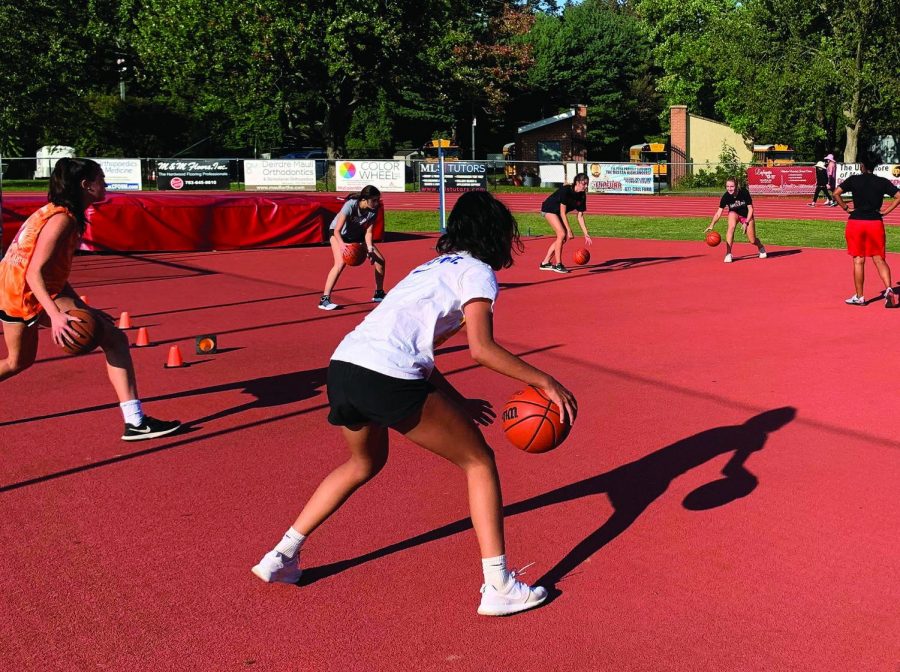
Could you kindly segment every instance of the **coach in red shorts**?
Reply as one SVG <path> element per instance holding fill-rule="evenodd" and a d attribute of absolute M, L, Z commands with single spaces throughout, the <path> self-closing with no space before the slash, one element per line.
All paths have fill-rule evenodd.
<path fill-rule="evenodd" d="M 886 307 L 898 306 L 898 299 L 892 288 L 891 271 L 885 259 L 885 231 L 882 217 L 900 205 L 900 191 L 888 179 L 872 174 L 878 162 L 872 157 L 860 158 L 861 173 L 844 180 L 833 192 L 837 205 L 850 214 L 845 231 L 848 253 L 853 256 L 855 294 L 845 301 L 848 305 L 865 305 L 864 286 L 865 258 L 871 257 L 885 286 L 884 295 Z M 852 192 L 854 206 L 852 213 L 840 194 Z M 884 205 L 883 196 L 893 197 L 892 201 Z"/>

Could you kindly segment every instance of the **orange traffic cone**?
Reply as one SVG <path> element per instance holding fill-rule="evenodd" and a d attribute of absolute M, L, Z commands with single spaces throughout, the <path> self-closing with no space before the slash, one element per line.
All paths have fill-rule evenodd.
<path fill-rule="evenodd" d="M 132 323 L 128 312 L 121 312 L 118 324 L 118 328 L 122 330 L 131 329 L 132 327 Z"/>
<path fill-rule="evenodd" d="M 79 295 L 79 298 L 84 304 L 89 305 L 88 296 L 84 295 Z"/>
<path fill-rule="evenodd" d="M 179 346 L 174 345 L 169 348 L 167 361 L 164 368 L 180 368 L 184 366 L 182 355 Z"/>
<path fill-rule="evenodd" d="M 134 345 L 137 347 L 142 347 L 149 346 L 150 344 L 148 332 L 146 327 L 141 327 L 138 331 L 136 339 Z"/>

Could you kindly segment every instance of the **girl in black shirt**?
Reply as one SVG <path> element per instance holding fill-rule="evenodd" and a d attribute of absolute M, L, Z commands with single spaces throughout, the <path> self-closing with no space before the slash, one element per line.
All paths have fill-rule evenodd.
<path fill-rule="evenodd" d="M 719 206 L 706 230 L 708 232 L 713 230 L 716 223 L 726 210 L 728 214 L 728 226 L 726 234 L 726 254 L 723 262 L 728 263 L 733 262 L 732 249 L 734 237 L 734 231 L 739 221 L 749 242 L 757 246 L 759 259 L 763 259 L 767 257 L 766 251 L 760 239 L 756 236 L 754 215 L 751 195 L 745 187 L 738 187 L 736 178 L 729 178 L 726 182 L 726 191 L 721 198 Z"/>
<path fill-rule="evenodd" d="M 541 211 L 556 235 L 539 267 L 540 269 L 562 273 L 570 273 L 562 262 L 562 248 L 566 241 L 574 237 L 568 218 L 568 211 L 576 210 L 578 221 L 584 235 L 586 244 L 591 245 L 592 241 L 588 233 L 583 214 L 586 210 L 586 192 L 588 184 L 588 176 L 584 173 L 580 173 L 574 176 L 573 185 L 565 185 L 559 188 L 542 203 Z M 551 256 L 557 263 L 551 264 Z"/>

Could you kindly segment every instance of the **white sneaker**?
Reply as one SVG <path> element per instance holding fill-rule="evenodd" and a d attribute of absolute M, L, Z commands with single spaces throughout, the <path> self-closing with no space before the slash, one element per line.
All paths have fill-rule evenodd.
<path fill-rule="evenodd" d="M 725 255 L 724 259 L 724 263 L 733 263 L 733 258 L 731 253 Z"/>
<path fill-rule="evenodd" d="M 330 311 L 339 308 L 337 304 L 333 303 L 328 295 L 323 295 L 318 305 L 318 308 L 323 310 Z"/>
<path fill-rule="evenodd" d="M 531 587 L 516 579 L 516 571 L 512 571 L 505 587 L 499 591 L 488 584 L 481 585 L 482 598 L 477 613 L 486 616 L 503 616 L 510 615 L 536 607 L 543 603 L 547 598 L 548 594 L 546 589 L 539 586 Z"/>
<path fill-rule="evenodd" d="M 302 570 L 299 565 L 299 555 L 289 558 L 278 551 L 272 550 L 265 555 L 260 562 L 251 569 L 252 573 L 265 582 L 281 582 L 293 584 L 298 582 L 302 574 Z"/>
<path fill-rule="evenodd" d="M 885 300 L 885 308 L 894 308 L 898 307 L 898 296 L 894 293 L 892 288 L 887 288 L 883 293 L 883 297 Z"/>
<path fill-rule="evenodd" d="M 764 247 L 760 247 L 758 256 L 761 260 L 767 258 L 767 253 Z"/>
<path fill-rule="evenodd" d="M 865 301 L 864 297 L 858 296 L 854 294 L 854 295 L 849 298 L 845 300 L 845 303 L 849 305 L 865 305 Z"/>

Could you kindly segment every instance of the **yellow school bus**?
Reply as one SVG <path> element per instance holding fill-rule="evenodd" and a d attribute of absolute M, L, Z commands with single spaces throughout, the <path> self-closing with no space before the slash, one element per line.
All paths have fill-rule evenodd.
<path fill-rule="evenodd" d="M 754 144 L 753 149 L 753 163 L 757 165 L 768 166 L 784 166 L 795 165 L 794 152 L 793 148 L 786 144 Z"/>
<path fill-rule="evenodd" d="M 656 179 L 665 179 L 667 175 L 668 154 L 664 143 L 644 143 L 631 146 L 629 152 L 629 159 L 631 163 L 652 164 L 653 168 L 653 174 Z"/>
<path fill-rule="evenodd" d="M 443 157 L 445 161 L 458 161 L 460 158 L 460 150 L 459 146 L 452 144 L 451 140 L 445 139 L 434 139 L 425 143 L 422 150 L 426 162 L 437 162 L 439 149 L 443 150 Z"/>

